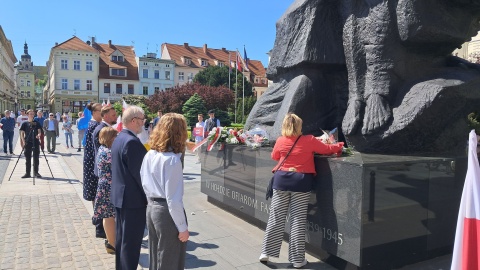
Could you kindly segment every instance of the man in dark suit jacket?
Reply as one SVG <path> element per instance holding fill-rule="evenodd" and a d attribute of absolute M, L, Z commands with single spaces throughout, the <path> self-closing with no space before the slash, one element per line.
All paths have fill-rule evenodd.
<path fill-rule="evenodd" d="M 140 255 L 141 246 L 144 230 L 146 223 L 146 214 L 147 200 L 141 183 L 140 172 L 141 165 L 146 152 L 145 148 L 136 135 L 142 131 L 145 117 L 144 112 L 139 106 L 130 106 L 123 112 L 122 121 L 124 129 L 119 133 L 112 146 L 112 170 L 111 201 L 116 209 L 116 269 L 128 270 L 137 268 Z"/>

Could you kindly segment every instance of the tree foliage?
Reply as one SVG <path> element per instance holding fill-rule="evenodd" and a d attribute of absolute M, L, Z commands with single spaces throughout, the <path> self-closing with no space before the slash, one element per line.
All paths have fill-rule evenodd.
<path fill-rule="evenodd" d="M 196 93 L 201 97 L 204 102 L 207 109 L 217 108 L 226 111 L 230 105 L 234 102 L 234 95 L 228 88 L 222 87 L 214 87 L 202 85 L 198 83 L 193 83 L 171 88 L 164 91 L 158 91 L 145 101 L 145 103 L 153 112 L 161 110 L 165 113 L 170 112 L 182 113 L 182 109 L 187 100 Z"/>
<path fill-rule="evenodd" d="M 214 66 L 209 66 L 204 69 L 195 75 L 194 82 L 198 83 L 202 85 L 217 87 L 218 86 L 223 86 L 228 87 L 229 83 L 229 68 L 225 66 L 224 67 Z M 233 69 L 230 75 L 230 89 L 233 91 L 237 90 L 237 97 L 243 97 L 243 74 L 240 72 L 236 72 Z M 253 96 L 252 84 L 245 78 L 245 96 Z M 236 74 L 236 79 L 235 80 L 235 75 Z"/>
<path fill-rule="evenodd" d="M 192 126 L 194 126 L 197 121 L 197 118 L 198 114 L 203 114 L 205 118 L 207 110 L 205 106 L 204 102 L 200 96 L 196 93 L 188 99 L 185 103 L 182 108 L 183 114 L 185 117 L 187 121 L 187 125 Z"/>

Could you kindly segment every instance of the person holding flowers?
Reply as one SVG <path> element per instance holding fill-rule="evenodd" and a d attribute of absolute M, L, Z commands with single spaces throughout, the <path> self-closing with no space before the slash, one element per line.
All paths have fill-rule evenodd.
<path fill-rule="evenodd" d="M 305 258 L 305 240 L 307 212 L 310 193 L 316 172 L 314 162 L 314 153 L 323 154 L 341 154 L 343 146 L 343 142 L 332 144 L 325 144 L 312 135 L 302 135 L 302 119 L 293 113 L 288 113 L 285 117 L 282 124 L 282 136 L 277 139 L 271 155 L 272 159 L 280 161 L 274 168 L 273 194 L 266 231 L 263 242 L 261 254 L 259 260 L 263 263 L 268 262 L 270 256 L 275 257 L 279 256 L 286 217 L 289 211 L 290 221 L 289 260 L 295 268 L 300 268 L 308 263 Z"/>

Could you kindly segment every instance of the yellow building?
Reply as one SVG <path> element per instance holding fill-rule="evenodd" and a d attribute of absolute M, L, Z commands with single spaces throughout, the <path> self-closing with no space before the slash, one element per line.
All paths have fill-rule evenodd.
<path fill-rule="evenodd" d="M 21 56 L 21 60 L 17 66 L 17 76 L 16 80 L 17 84 L 17 110 L 24 109 L 36 109 L 35 100 L 35 75 L 33 71 L 33 62 L 31 61 L 31 57 L 28 53 L 28 45 L 26 42 L 24 45 L 24 54 Z"/>
<path fill-rule="evenodd" d="M 12 45 L 10 40 L 7 39 L 5 33 L 0 25 L 0 111 L 2 114 L 4 110 L 15 110 L 15 104 L 16 90 L 15 81 L 15 71 L 14 66 L 17 61 L 17 59 L 14 54 Z"/>
<path fill-rule="evenodd" d="M 82 110 L 84 105 L 89 101 L 98 102 L 99 51 L 90 46 L 90 41 L 84 42 L 75 36 L 62 43 L 56 44 L 51 50 L 49 60 L 47 63 L 48 76 L 48 80 L 44 90 L 48 93 L 49 107 L 50 112 L 71 112 L 76 113 Z"/>

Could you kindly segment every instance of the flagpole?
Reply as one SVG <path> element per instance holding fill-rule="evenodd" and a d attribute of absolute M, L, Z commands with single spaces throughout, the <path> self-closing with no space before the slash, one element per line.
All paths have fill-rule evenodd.
<path fill-rule="evenodd" d="M 238 81 L 238 55 L 236 58 L 236 63 L 235 67 L 236 73 L 236 79 L 235 96 L 235 123 L 237 123 L 237 97 Z M 238 52 L 238 49 L 237 50 Z"/>
<path fill-rule="evenodd" d="M 229 66 L 228 85 L 229 89 L 231 89 L 231 78 L 230 80 L 231 74 L 231 63 L 230 50 L 229 52 L 229 63 L 228 61 Z"/>
<path fill-rule="evenodd" d="M 244 121 L 244 109 L 245 99 L 244 101 L 245 95 L 244 96 L 245 90 L 245 71 L 242 71 L 243 79 L 243 83 L 242 90 L 243 88 L 242 95 L 242 124 Z"/>

